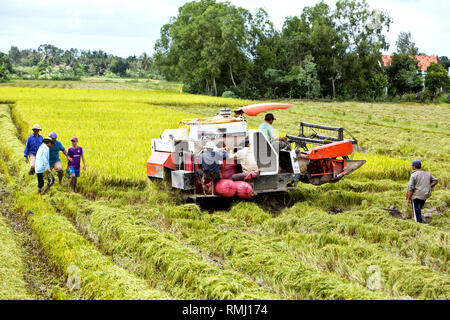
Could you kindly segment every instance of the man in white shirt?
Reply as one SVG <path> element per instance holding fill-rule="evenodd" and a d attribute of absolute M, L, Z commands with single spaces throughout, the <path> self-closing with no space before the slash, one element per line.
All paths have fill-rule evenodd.
<path fill-rule="evenodd" d="M 253 151 L 253 150 L 250 146 L 248 138 L 245 138 L 245 147 L 235 153 L 230 153 L 229 158 L 238 160 L 238 163 L 241 165 L 243 173 L 232 174 L 232 180 L 236 181 L 240 181 L 244 180 L 248 181 L 256 178 L 260 175 L 260 171 L 257 164 Z"/>
<path fill-rule="evenodd" d="M 38 182 L 38 194 L 45 194 L 48 189 L 53 185 L 55 179 L 54 178 L 50 171 L 49 158 L 49 147 L 54 145 L 51 138 L 48 137 L 43 139 L 43 143 L 40 146 L 36 154 L 35 171 L 37 176 Z M 44 184 L 44 174 L 46 174 L 48 182 L 47 185 L 41 193 L 41 191 Z"/>

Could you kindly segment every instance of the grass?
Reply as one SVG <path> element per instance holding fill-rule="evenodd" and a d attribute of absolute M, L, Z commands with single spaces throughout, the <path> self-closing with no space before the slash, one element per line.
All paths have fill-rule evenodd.
<path fill-rule="evenodd" d="M 0 216 L 0 246 L 3 250 L 0 250 L 0 300 L 24 300 L 35 299 L 35 298 L 28 288 L 24 277 L 25 269 L 23 260 L 24 256 L 18 240 L 17 241 L 16 236 L 8 224 L 6 219 L 2 216 Z"/>
<path fill-rule="evenodd" d="M 302 184 L 287 194 L 275 213 L 268 210 L 264 203 L 252 202 L 232 203 L 227 210 L 217 209 L 211 214 L 195 205 L 181 203 L 176 192 L 169 192 L 161 185 L 148 182 L 145 173 L 145 162 L 150 154 L 150 140 L 167 128 L 174 128 L 181 118 L 215 115 L 221 107 L 228 106 L 232 108 L 253 103 L 249 101 L 190 95 L 172 91 L 101 90 L 22 88 L 0 87 L 0 100 L 11 103 L 13 119 L 20 132 L 11 124 L 11 116 L 7 115 L 4 133 L 24 140 L 32 124 L 39 123 L 45 132 L 56 131 L 65 145 L 72 135 L 77 135 L 86 153 L 88 170 L 82 177 L 79 184 L 85 197 L 70 195 L 59 186 L 52 188 L 45 204 L 33 195 L 35 182 L 29 187 L 20 188 L 18 203 L 26 207 L 34 205 L 70 229 L 61 229 L 79 242 L 74 244 L 94 248 L 93 256 L 107 258 L 107 269 L 119 268 L 123 278 L 102 278 L 102 286 L 83 293 L 84 298 L 105 298 L 115 284 L 130 276 L 146 283 L 148 289 L 179 299 L 253 299 L 258 298 L 313 299 L 448 299 L 450 294 L 449 262 L 450 192 L 449 105 L 342 103 L 332 103 L 293 101 L 294 107 L 284 111 L 275 111 L 275 127 L 282 133 L 297 134 L 300 121 L 346 127 L 359 141 L 359 148 L 353 158 L 367 160 L 363 167 L 335 184 L 316 186 Z M 384 208 L 394 205 L 407 217 L 410 210 L 405 204 L 405 190 L 410 174 L 410 161 L 419 157 L 429 171 L 440 180 L 426 207 L 438 210 L 430 225 L 417 224 L 409 219 L 401 220 L 393 218 Z M 24 174 L 24 164 L 8 161 L 6 178 L 13 186 L 19 181 L 31 182 Z M 23 143 L 0 142 L 10 156 L 23 153 Z M 380 271 L 381 288 L 374 290 L 369 289 L 370 271 L 373 267 Z M 63 235 L 50 238 L 50 230 L 60 230 L 54 225 L 49 225 L 41 241 L 45 243 L 57 242 Z M 104 85 L 144 86 L 146 83 L 123 81 L 119 84 L 114 79 Z M 249 127 L 256 128 L 263 120 L 263 115 L 248 118 Z M 51 261 L 58 260 L 62 250 L 54 252 L 46 248 Z M 34 225 L 32 216 L 29 221 L 36 233 L 43 225 Z M 57 267 L 63 271 L 68 263 L 61 259 Z M 93 84 L 104 80 L 91 78 Z M 64 251 L 68 256 L 77 250 Z M 278 206 L 270 199 L 271 208 Z"/>
<path fill-rule="evenodd" d="M 214 263 L 207 261 L 194 250 L 184 246 L 180 241 L 170 234 L 165 232 L 160 232 L 147 224 L 146 220 L 127 211 L 111 207 L 101 202 L 91 204 L 78 195 L 71 196 L 66 194 L 51 197 L 55 206 L 62 209 L 65 214 L 72 217 L 84 229 L 96 234 L 101 245 L 108 253 L 119 254 L 125 252 L 137 260 L 144 268 L 144 275 L 147 279 L 155 273 L 163 274 L 166 280 L 165 290 L 176 293 L 180 298 L 209 299 L 272 299 L 281 298 L 268 292 L 255 283 L 236 272 L 224 269 Z"/>

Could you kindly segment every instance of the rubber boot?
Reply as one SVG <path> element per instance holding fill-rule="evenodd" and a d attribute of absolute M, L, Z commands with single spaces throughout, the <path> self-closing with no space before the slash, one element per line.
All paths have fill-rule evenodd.
<path fill-rule="evenodd" d="M 59 180 L 59 184 L 62 185 L 63 173 L 62 171 L 58 171 L 57 174 Z"/>
<path fill-rule="evenodd" d="M 48 184 L 44 187 L 44 188 L 41 194 L 44 194 L 42 195 L 46 194 L 46 193 L 50 187 Z"/>
<path fill-rule="evenodd" d="M 76 192 L 76 185 L 77 179 L 76 177 L 72 177 L 71 180 L 71 185 L 70 183 L 71 190 L 72 192 Z"/>

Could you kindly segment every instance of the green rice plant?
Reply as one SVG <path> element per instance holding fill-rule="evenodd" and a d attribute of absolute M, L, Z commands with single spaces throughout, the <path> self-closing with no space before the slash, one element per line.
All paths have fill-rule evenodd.
<path fill-rule="evenodd" d="M 150 215 L 146 214 L 147 219 L 155 219 L 155 222 L 173 232 L 186 242 L 213 256 L 217 257 L 232 268 L 261 281 L 272 287 L 281 294 L 293 299 L 366 299 L 389 298 L 389 296 L 378 292 L 372 292 L 356 284 L 352 284 L 337 276 L 316 268 L 311 268 L 291 255 L 285 253 L 286 246 L 278 239 L 267 239 L 226 227 L 217 227 L 206 218 L 208 214 L 203 213 L 195 214 L 197 210 L 191 207 L 184 207 L 183 211 L 170 206 L 163 207 L 155 208 Z M 188 210 L 194 210 L 193 214 L 185 215 Z M 211 220 L 220 219 L 216 215 L 212 215 Z M 165 221 L 160 221 L 162 214 Z"/>
<path fill-rule="evenodd" d="M 77 224 L 82 226 L 83 230 L 90 230 L 96 234 L 102 247 L 110 254 L 119 254 L 125 252 L 136 259 L 145 269 L 144 274 L 147 278 L 156 272 L 161 273 L 166 280 L 167 284 L 166 290 L 173 291 L 179 288 L 178 293 L 183 299 L 183 292 L 188 293 L 191 298 L 198 299 L 273 299 L 281 298 L 268 292 L 255 283 L 247 279 L 242 275 L 234 271 L 223 269 L 219 266 L 206 260 L 195 251 L 181 244 L 179 240 L 167 233 L 162 233 L 147 224 L 146 220 L 138 217 L 127 211 L 109 206 L 101 202 L 90 203 L 78 196 L 70 196 L 65 194 L 53 197 L 55 206 L 62 209 L 67 215 L 77 220 Z M 177 210 L 178 214 L 188 214 L 184 217 L 193 217 L 195 212 L 187 210 Z"/>
<path fill-rule="evenodd" d="M 409 165 L 411 161 L 398 159 L 380 155 L 360 153 L 356 153 L 354 158 L 360 160 L 366 160 L 366 163 L 358 170 L 352 173 L 352 178 L 358 178 L 356 177 L 371 179 L 371 180 L 388 179 L 396 181 L 399 180 L 408 180 L 411 174 L 411 170 Z"/>
<path fill-rule="evenodd" d="M 66 218 L 59 215 L 37 195 L 24 195 L 17 198 L 17 208 L 25 213 L 29 211 L 34 212 L 28 219 L 33 230 L 37 235 L 46 254 L 50 260 L 58 269 L 67 274 L 71 275 L 71 269 L 80 269 L 80 289 L 84 299 L 169 299 L 169 295 L 162 291 L 155 289 L 149 289 L 146 282 L 114 264 L 111 259 L 99 253 L 92 244 L 78 234 L 76 230 Z"/>
<path fill-rule="evenodd" d="M 178 105 L 182 106 L 197 105 L 223 107 L 228 106 L 237 107 L 253 103 L 248 100 L 242 100 L 227 98 L 215 97 L 159 90 L 146 91 L 128 90 L 108 90 L 86 89 L 70 89 L 48 88 L 27 88 L 5 87 L 0 87 L 0 101 L 8 100 L 17 102 L 26 100 L 39 101 L 59 101 L 62 106 L 66 102 L 89 101 L 93 102 L 98 101 L 115 103 L 143 103 L 163 105 Z"/>
<path fill-rule="evenodd" d="M 370 266 L 375 266 L 380 269 L 383 280 L 383 291 L 395 296 L 408 296 L 421 299 L 447 299 L 450 293 L 450 275 L 437 272 L 406 259 L 391 255 L 384 249 L 377 246 L 358 241 L 350 237 L 327 233 L 308 233 L 307 229 L 302 230 L 302 221 L 291 215 L 282 215 L 274 218 L 268 217 L 265 212 L 253 204 L 243 206 L 239 204 L 234 206 L 229 212 L 216 212 L 214 217 L 205 216 L 206 220 L 217 227 L 243 231 L 247 233 L 256 234 L 264 239 L 272 238 L 276 241 L 282 241 L 288 245 L 289 251 L 308 265 L 319 268 L 324 268 L 345 278 L 363 285 L 367 282 L 367 271 Z M 249 215 L 255 218 L 249 220 Z M 280 239 L 279 234 L 285 237 Z"/>
<path fill-rule="evenodd" d="M 24 126 L 23 131 L 27 135 L 33 123 L 39 123 L 44 130 L 42 134 L 46 135 L 52 131 L 57 131 L 60 140 L 66 148 L 71 146 L 70 140 L 71 136 L 77 136 L 84 150 L 88 168 L 89 185 L 98 181 L 104 186 L 117 185 L 125 186 L 142 185 L 146 180 L 146 161 L 151 153 L 151 139 L 159 136 L 165 128 L 175 128 L 180 120 L 192 116 L 181 112 L 174 112 L 168 113 L 166 109 L 160 107 L 139 103 L 123 103 L 75 102 L 41 101 L 34 101 L 18 102 L 14 110 L 16 117 L 20 119 L 26 113 L 27 123 L 18 123 Z M 108 114 L 107 120 L 103 121 L 103 114 Z M 49 108 L 57 111 L 46 113 Z"/>
<path fill-rule="evenodd" d="M 340 234 L 362 239 L 367 242 L 379 244 L 383 248 L 387 250 L 392 250 L 405 257 L 413 259 L 422 264 L 444 271 L 448 271 L 448 262 L 450 253 L 448 244 L 450 239 L 447 233 L 439 230 L 408 221 L 404 221 L 391 218 L 387 212 L 375 211 L 373 215 L 368 215 L 367 211 L 361 211 L 359 215 L 353 211 L 347 214 L 342 214 L 335 216 L 318 209 L 305 204 L 299 203 L 284 212 L 286 216 L 292 215 L 298 219 L 296 223 L 304 229 L 319 233 L 329 233 Z M 384 223 L 388 228 L 384 227 Z"/>
<path fill-rule="evenodd" d="M 0 298 L 2 300 L 21 300 L 36 299 L 27 287 L 25 279 L 24 253 L 23 253 L 19 242 L 11 228 L 8 226 L 7 221 L 3 216 L 0 216 Z"/>
<path fill-rule="evenodd" d="M 15 191 L 17 209 L 28 215 L 28 222 L 39 239 L 43 249 L 52 264 L 62 272 L 70 277 L 73 270 L 79 270 L 79 275 L 81 295 L 84 299 L 169 299 L 168 295 L 162 291 L 148 288 L 147 283 L 114 264 L 111 259 L 99 253 L 91 243 L 79 235 L 71 223 L 64 217 L 57 214 L 51 206 L 47 204 L 41 196 L 33 194 L 30 187 Z M 10 154 L 21 145 L 14 130 L 8 106 L 0 106 L 0 122 L 6 130 L 0 131 L 0 147 L 4 154 Z M 16 177 L 19 183 L 23 185 L 24 179 L 20 172 L 26 172 L 25 163 L 10 157 L 7 162 L 16 162 L 16 167 L 20 168 L 19 173 Z"/>

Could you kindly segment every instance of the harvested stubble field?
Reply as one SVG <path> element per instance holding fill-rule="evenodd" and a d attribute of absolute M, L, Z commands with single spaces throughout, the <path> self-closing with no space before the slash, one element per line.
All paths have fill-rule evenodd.
<path fill-rule="evenodd" d="M 195 204 L 183 204 L 178 194 L 148 180 L 145 173 L 145 162 L 151 152 L 150 141 L 166 128 L 174 128 L 182 118 L 213 115 L 223 106 L 235 107 L 253 103 L 248 101 L 189 95 L 171 91 L 143 91 L 0 87 L 0 118 L 1 178 L 12 193 L 15 209 L 25 215 L 55 273 L 63 277 L 73 277 L 73 268 L 79 271 L 80 289 L 54 294 L 54 298 L 77 299 L 432 299 L 448 299 L 450 295 L 449 257 L 450 227 L 450 109 L 448 105 L 333 103 L 294 101 L 294 108 L 275 112 L 275 127 L 282 133 L 297 134 L 300 121 L 346 127 L 358 138 L 361 147 L 354 159 L 366 159 L 367 163 L 359 170 L 338 183 L 317 187 L 303 184 L 282 198 L 232 203 L 229 208 L 207 210 Z M 81 194 L 71 194 L 66 187 L 54 186 L 46 196 L 35 196 L 36 180 L 26 175 L 26 165 L 22 159 L 23 143 L 33 123 L 39 123 L 46 134 L 54 130 L 67 148 L 70 137 L 77 135 L 85 152 L 88 169 L 80 181 Z M 409 162 L 418 157 L 440 182 L 425 209 L 433 208 L 436 213 L 429 224 L 418 224 L 410 219 L 395 219 L 384 208 L 394 205 L 406 216 L 405 189 L 410 172 Z M 0 259 L 0 266 L 18 279 L 16 287 L 3 294 L 6 298 L 33 297 L 33 293 L 26 290 L 23 259 L 13 231 L 4 231 L 1 239 L 14 259 Z M 251 127 L 257 127 L 263 116 L 247 118 Z M 9 228 L 4 217 L 0 224 L 0 228 Z M 0 278 L 3 286 L 12 276 Z"/>

